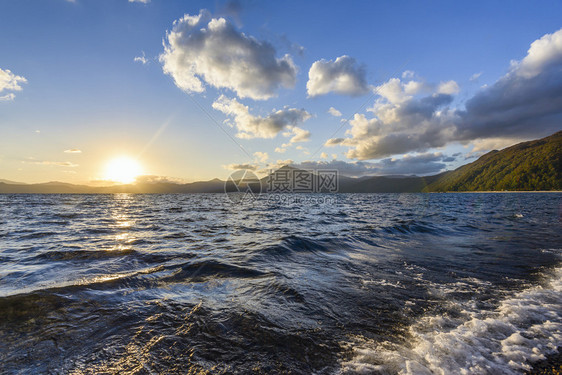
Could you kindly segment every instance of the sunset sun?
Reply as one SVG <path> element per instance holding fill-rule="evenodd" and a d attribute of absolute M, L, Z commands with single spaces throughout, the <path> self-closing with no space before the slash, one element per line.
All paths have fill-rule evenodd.
<path fill-rule="evenodd" d="M 136 159 L 129 157 L 123 156 L 110 160 L 107 164 L 105 168 L 104 179 L 125 184 L 134 182 L 137 177 L 143 173 L 143 170 L 140 164 Z"/>

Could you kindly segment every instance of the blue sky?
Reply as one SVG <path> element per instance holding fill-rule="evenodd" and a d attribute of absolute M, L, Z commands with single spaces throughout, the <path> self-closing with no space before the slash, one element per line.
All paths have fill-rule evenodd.
<path fill-rule="evenodd" d="M 138 159 L 145 174 L 191 180 L 223 178 L 240 165 L 262 171 L 287 161 L 312 167 L 336 166 L 348 174 L 428 174 L 455 167 L 488 150 L 539 137 L 561 129 L 560 70 L 562 63 L 562 36 L 556 33 L 562 26 L 562 2 L 451 2 L 293 1 L 275 2 L 173 1 L 81 0 L 1 1 L 0 7 L 0 67 L 6 80 L 0 88 L 0 178 L 26 182 L 65 181 L 85 184 L 104 179 L 104 166 L 115 157 L 125 155 Z M 518 97 L 552 100 L 545 110 L 529 110 L 513 93 L 516 87 Z M 178 83 L 186 74 L 200 82 L 202 89 L 194 90 L 195 85 Z M 194 53 L 196 37 L 213 42 Z M 222 31 L 201 33 L 223 18 Z M 197 16 L 201 17 L 192 28 L 184 15 Z M 312 71 L 318 85 L 306 90 Z M 169 35 L 183 32 L 181 41 L 172 42 Z M 232 52 L 226 52 L 230 42 L 242 44 Z M 329 107 L 339 110 L 341 118 L 328 114 Z M 542 39 L 532 54 L 527 54 L 532 43 Z M 240 66 L 247 64 L 253 75 L 245 75 Z M 502 110 L 519 105 L 500 119 Z M 548 92 L 541 82 L 553 83 Z M 515 96 L 508 104 L 505 93 Z M 217 63 L 228 58 L 227 66 Z"/>

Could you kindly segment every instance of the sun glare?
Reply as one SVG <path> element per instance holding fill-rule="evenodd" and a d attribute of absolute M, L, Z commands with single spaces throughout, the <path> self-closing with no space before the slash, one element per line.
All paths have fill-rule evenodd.
<path fill-rule="evenodd" d="M 143 173 L 142 168 L 138 161 L 132 158 L 128 157 L 119 157 L 108 162 L 106 166 L 105 172 L 104 179 L 125 184 L 134 182 L 137 177 Z"/>

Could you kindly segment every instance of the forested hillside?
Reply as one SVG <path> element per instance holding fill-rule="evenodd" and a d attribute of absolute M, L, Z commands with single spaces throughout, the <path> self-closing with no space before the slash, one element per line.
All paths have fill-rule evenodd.
<path fill-rule="evenodd" d="M 500 151 L 492 151 L 484 155 L 474 162 L 460 167 L 454 171 L 444 175 L 438 180 L 428 185 L 423 191 L 501 191 L 505 190 L 518 191 L 551 190 L 562 190 L 562 130 L 548 137 L 538 140 L 520 143 Z"/>

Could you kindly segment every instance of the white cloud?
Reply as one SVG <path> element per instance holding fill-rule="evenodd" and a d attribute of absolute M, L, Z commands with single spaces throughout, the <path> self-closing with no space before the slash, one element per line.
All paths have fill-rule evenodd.
<path fill-rule="evenodd" d="M 413 79 L 415 75 L 415 73 L 413 71 L 407 70 L 402 73 L 402 78 L 405 79 Z"/>
<path fill-rule="evenodd" d="M 148 60 L 146 58 L 145 53 L 146 52 L 142 51 L 142 56 L 138 56 L 134 57 L 134 62 L 139 62 L 143 64 L 144 65 L 148 63 Z"/>
<path fill-rule="evenodd" d="M 349 147 L 347 158 L 363 160 L 375 159 L 397 154 L 401 154 L 413 151 L 423 151 L 433 147 L 443 146 L 446 142 L 446 136 L 451 130 L 447 123 L 450 116 L 450 111 L 447 106 L 452 102 L 452 95 L 435 93 L 421 97 L 407 94 L 408 84 L 403 82 L 398 78 L 393 78 L 377 87 L 376 91 L 380 96 L 369 110 L 374 116 L 370 118 L 363 114 L 356 114 L 350 122 L 351 128 L 346 131 L 346 138 L 329 139 L 325 146 L 333 146 L 340 145 Z M 427 88 L 431 86 L 423 84 Z"/>
<path fill-rule="evenodd" d="M 399 78 L 392 78 L 386 82 L 376 87 L 375 90 L 376 94 L 383 97 L 389 102 L 395 104 L 404 102 L 412 97 L 406 93 L 405 86 Z"/>
<path fill-rule="evenodd" d="M 376 88 L 379 97 L 368 111 L 372 113 L 371 119 L 362 114 L 355 115 L 344 138 L 330 139 L 325 146 L 348 146 L 347 157 L 362 160 L 375 159 L 414 151 L 423 152 L 432 148 L 441 147 L 453 142 L 467 143 L 474 142 L 477 150 L 511 144 L 515 141 L 545 136 L 559 130 L 562 122 L 562 30 L 549 34 L 532 43 L 527 56 L 519 62 L 513 62 L 508 73 L 491 85 L 484 87 L 465 103 L 464 109 L 450 108 L 455 93 L 459 92 L 458 84 L 453 81 L 443 82 L 437 86 L 424 84 L 423 90 L 417 90 L 417 94 L 407 89 L 408 84 L 395 77 Z M 419 94 L 432 88 L 434 92 L 423 95 Z"/>
<path fill-rule="evenodd" d="M 338 110 L 333 107 L 330 107 L 328 111 L 329 114 L 335 117 L 341 117 L 342 115 L 342 113 Z"/>
<path fill-rule="evenodd" d="M 75 149 L 68 149 L 63 152 L 66 153 L 70 153 L 74 154 L 78 153 L 82 153 L 83 152 L 79 149 L 73 148 Z"/>
<path fill-rule="evenodd" d="M 451 80 L 449 81 L 440 83 L 437 90 L 437 93 L 450 95 L 458 93 L 460 90 L 459 86 L 455 81 Z"/>
<path fill-rule="evenodd" d="M 286 148 L 282 147 L 276 147 L 274 151 L 277 153 L 284 153 L 288 150 Z"/>
<path fill-rule="evenodd" d="M 282 87 L 289 88 L 295 85 L 297 69 L 289 54 L 277 59 L 275 48 L 267 42 L 258 40 L 236 30 L 234 26 L 224 18 L 212 18 L 208 10 L 202 10 L 197 16 L 186 15 L 175 22 L 172 30 L 167 33 L 164 53 L 160 56 L 164 72 L 173 78 L 177 86 L 188 93 L 205 91 L 205 83 L 217 88 L 226 88 L 232 90 L 241 98 L 251 98 L 257 100 L 263 100 L 275 96 L 278 89 Z"/>
<path fill-rule="evenodd" d="M 339 145 L 344 143 L 345 139 L 346 138 L 331 138 L 326 141 L 325 144 L 326 147 L 331 147 Z"/>
<path fill-rule="evenodd" d="M 213 108 L 222 112 L 233 120 L 233 125 L 238 129 L 237 137 L 246 139 L 257 138 L 273 138 L 282 130 L 287 129 L 291 132 L 295 132 L 295 137 L 302 129 L 296 127 L 296 125 L 305 121 L 312 116 L 303 109 L 287 108 L 275 111 L 265 117 L 254 116 L 249 112 L 249 108 L 235 99 L 230 99 L 222 94 L 213 104 Z"/>
<path fill-rule="evenodd" d="M 15 94 L 11 93 L 1 96 L 0 97 L 0 101 L 11 101 L 15 99 Z"/>
<path fill-rule="evenodd" d="M 329 157 L 327 153 L 323 152 L 320 154 L 320 157 L 323 159 L 328 159 Z"/>
<path fill-rule="evenodd" d="M 21 83 L 25 83 L 28 81 L 24 77 L 13 74 L 10 70 L 6 70 L 0 69 L 0 94 L 4 91 L 22 91 Z M 9 93 L 4 95 L 0 96 L 0 101 L 12 101 L 15 97 L 15 93 Z"/>
<path fill-rule="evenodd" d="M 136 3 L 134 2 L 146 4 L 150 2 L 150 0 L 127 0 L 131 3 Z"/>
<path fill-rule="evenodd" d="M 530 139 L 548 135 L 559 130 L 562 123 L 562 28 L 552 34 L 547 34 L 532 43 L 527 55 L 519 62 L 512 62 L 510 71 L 494 83 L 482 89 L 473 97 L 466 102 L 466 109 L 458 112 L 458 138 L 465 141 L 483 138 Z"/>
<path fill-rule="evenodd" d="M 356 60 L 351 57 L 345 55 L 337 58 L 335 61 L 322 59 L 313 63 L 309 71 L 309 79 L 307 83 L 307 92 L 309 97 L 327 94 L 333 92 L 338 94 L 356 96 L 365 94 L 369 91 L 369 87 L 366 81 L 366 75 L 365 68 L 356 64 Z"/>
<path fill-rule="evenodd" d="M 305 130 L 301 128 L 294 126 L 289 126 L 287 127 L 288 131 L 282 134 L 286 137 L 292 137 L 289 141 L 290 144 L 301 142 L 305 142 L 309 140 L 311 134 L 310 131 Z"/>
<path fill-rule="evenodd" d="M 413 80 L 403 84 L 404 92 L 405 94 L 410 95 L 415 95 L 419 93 L 423 90 L 427 88 L 427 87 L 423 82 L 417 81 L 413 81 Z"/>
<path fill-rule="evenodd" d="M 552 67 L 558 66 L 562 60 L 562 29 L 552 34 L 547 34 L 532 43 L 525 58 L 519 62 L 512 62 L 512 67 L 515 74 L 520 77 L 527 78 L 533 78 Z"/>
<path fill-rule="evenodd" d="M 374 93 L 386 99 L 390 103 L 395 104 L 402 103 L 412 98 L 413 96 L 425 91 L 431 91 L 432 86 L 420 81 L 408 80 L 410 81 L 403 81 L 398 78 L 391 78 L 386 82 L 376 87 L 375 88 Z"/>
<path fill-rule="evenodd" d="M 479 73 L 475 73 L 470 77 L 470 81 L 474 81 L 478 80 L 483 73 L 481 72 L 477 72 Z"/>
<path fill-rule="evenodd" d="M 259 162 L 264 163 L 268 160 L 269 156 L 267 152 L 261 152 L 257 151 L 259 152 L 254 152 L 254 156 L 257 160 Z"/>

